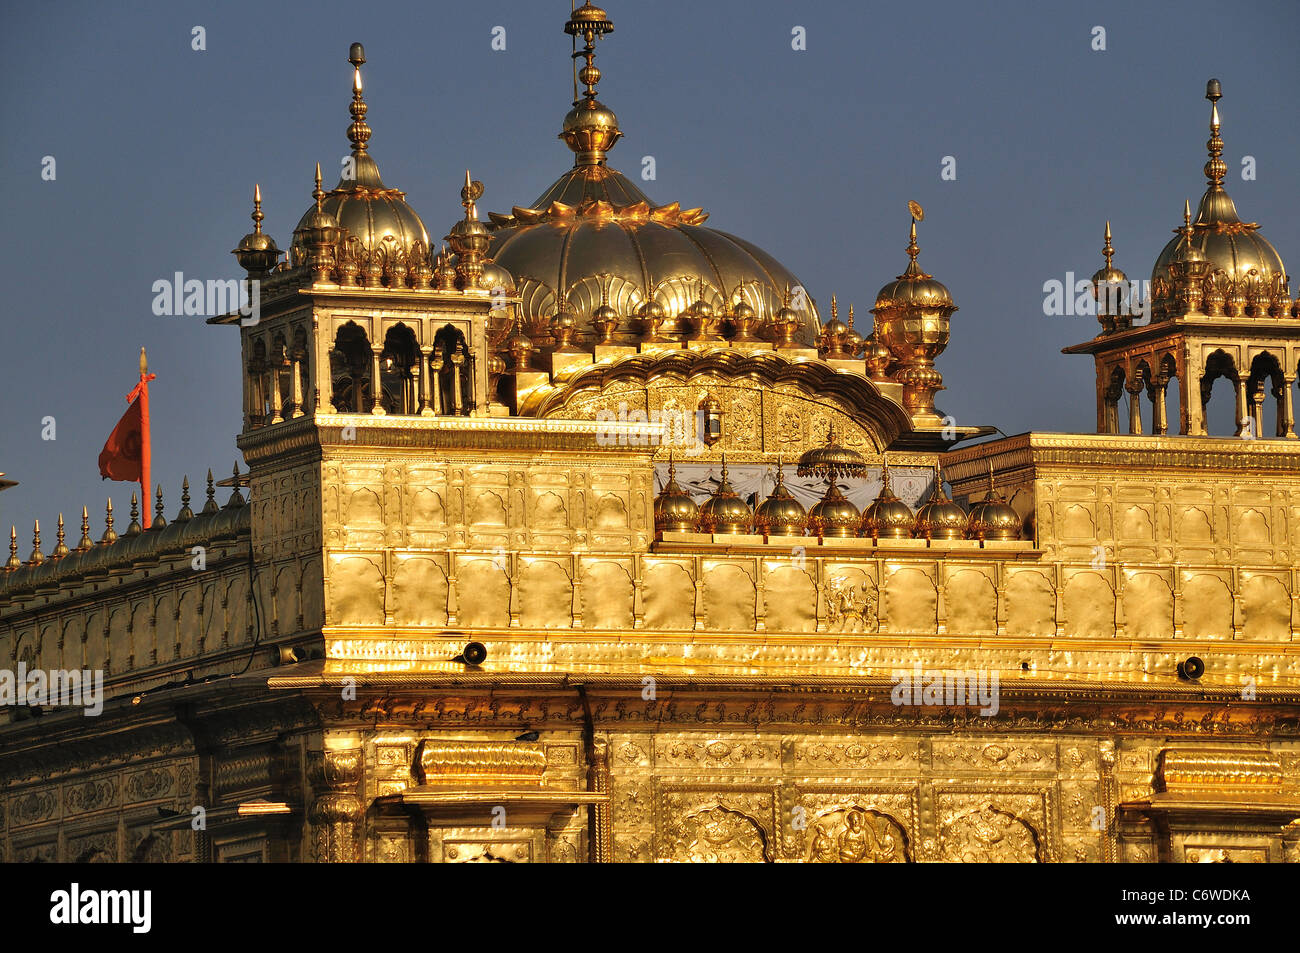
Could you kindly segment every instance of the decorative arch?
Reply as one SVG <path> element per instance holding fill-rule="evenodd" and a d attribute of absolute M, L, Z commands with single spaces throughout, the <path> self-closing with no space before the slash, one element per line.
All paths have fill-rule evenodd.
<path fill-rule="evenodd" d="M 435 334 L 430 366 L 431 382 L 434 393 L 434 413 L 467 417 L 475 406 L 473 385 L 475 356 L 469 347 L 463 331 L 448 323 Z"/>
<path fill-rule="evenodd" d="M 334 347 L 330 353 L 331 387 L 331 401 L 337 413 L 366 413 L 369 409 L 372 353 L 368 337 L 364 329 L 350 320 L 340 328 L 336 334 Z"/>
<path fill-rule="evenodd" d="M 388 414 L 413 415 L 419 411 L 418 382 L 421 360 L 421 353 L 414 331 L 403 322 L 388 328 L 380 358 L 381 401 L 384 409 Z"/>

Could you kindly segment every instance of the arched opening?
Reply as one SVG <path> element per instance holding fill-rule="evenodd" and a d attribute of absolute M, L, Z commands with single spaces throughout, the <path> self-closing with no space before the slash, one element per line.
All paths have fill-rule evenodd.
<path fill-rule="evenodd" d="M 1147 361 L 1141 360 L 1134 369 L 1132 379 L 1127 388 L 1129 403 L 1129 418 L 1128 433 L 1140 436 L 1143 432 L 1141 400 L 1144 390 L 1151 394 L 1154 383 L 1154 379 L 1150 366 Z"/>
<path fill-rule="evenodd" d="M 272 409 L 273 421 L 277 413 L 282 420 L 290 416 L 292 404 L 292 377 L 288 349 L 284 335 L 277 332 L 274 338 L 270 354 L 271 368 L 270 378 L 272 390 Z"/>
<path fill-rule="evenodd" d="M 390 414 L 412 415 L 418 412 L 418 378 L 420 371 L 420 350 L 413 331 L 408 326 L 399 323 L 388 329 L 380 357 L 381 397 L 385 411 Z"/>
<path fill-rule="evenodd" d="M 369 409 L 372 354 L 366 332 L 354 322 L 349 322 L 337 331 L 334 348 L 330 351 L 331 379 L 331 400 L 337 413 L 366 413 Z"/>
<path fill-rule="evenodd" d="M 1202 412 L 1206 435 L 1239 435 L 1243 426 L 1238 416 L 1237 386 L 1239 378 L 1233 358 L 1221 350 L 1216 350 L 1205 363 L 1206 370 L 1200 381 Z M 1221 378 L 1226 380 L 1226 384 L 1217 384 Z"/>
<path fill-rule="evenodd" d="M 1282 403 L 1285 397 L 1284 389 L 1286 385 L 1279 359 L 1269 352 L 1258 353 L 1252 361 L 1247 386 L 1248 416 L 1251 420 L 1255 437 L 1283 437 L 1286 432 Z"/>
<path fill-rule="evenodd" d="M 474 406 L 473 385 L 473 356 L 468 347 L 463 333 L 451 325 L 445 325 L 435 336 L 430 370 L 435 393 L 434 412 L 449 415 L 469 415 Z"/>

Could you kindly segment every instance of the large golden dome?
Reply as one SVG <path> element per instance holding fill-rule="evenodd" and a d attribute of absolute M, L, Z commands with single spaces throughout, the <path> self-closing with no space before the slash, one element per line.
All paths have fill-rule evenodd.
<path fill-rule="evenodd" d="M 1271 243 L 1259 233 L 1257 223 L 1242 222 L 1232 199 L 1223 187 L 1226 165 L 1222 157 L 1223 147 L 1217 103 L 1222 91 L 1217 80 L 1210 80 L 1206 96 L 1212 103 L 1210 128 L 1211 136 L 1207 144 L 1209 156 L 1204 168 L 1207 179 L 1207 189 L 1200 201 L 1189 239 L 1180 228 L 1159 254 L 1152 271 L 1152 287 L 1157 311 L 1172 296 L 1169 265 L 1174 262 L 1184 244 L 1209 262 L 1208 275 L 1213 276 L 1222 271 L 1228 281 L 1239 282 L 1245 280 L 1258 283 L 1265 293 L 1277 282 L 1285 283 L 1287 272 L 1279 254 Z"/>
<path fill-rule="evenodd" d="M 622 319 L 613 336 L 616 343 L 635 343 L 651 332 L 637 312 L 649 299 L 658 303 L 670 319 L 680 315 L 695 331 L 687 310 L 700 296 L 720 316 L 728 316 L 737 296 L 754 310 L 759 334 L 765 336 L 767 321 L 781 308 L 784 291 L 802 287 L 797 278 L 767 252 L 734 235 L 701 225 L 708 216 L 700 208 L 682 209 L 677 202 L 659 206 L 627 177 L 607 165 L 608 151 L 622 135 L 614 113 L 594 98 L 599 72 L 592 64 L 595 38 L 614 29 L 603 13 L 592 6 L 590 15 L 575 16 L 565 31 L 587 39 L 587 65 L 577 73 L 588 90 L 566 116 L 560 136 L 575 154 L 575 165 L 528 206 L 515 206 L 509 214 L 490 214 L 494 234 L 488 255 L 515 276 L 528 332 L 544 338 L 561 294 L 580 316 L 578 340 L 589 344 L 600 336 L 589 320 L 605 294 Z M 813 345 L 821 323 L 812 298 L 795 290 L 793 306 L 801 321 L 796 339 Z"/>

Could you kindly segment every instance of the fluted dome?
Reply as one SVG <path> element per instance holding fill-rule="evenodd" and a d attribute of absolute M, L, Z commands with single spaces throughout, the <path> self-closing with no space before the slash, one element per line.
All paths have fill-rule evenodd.
<path fill-rule="evenodd" d="M 654 501 L 654 524 L 657 533 L 670 532 L 693 532 L 699 515 L 699 508 L 692 498 L 675 480 L 675 465 L 670 456 L 668 478 L 664 486 Z"/>
<path fill-rule="evenodd" d="M 752 516 L 749 506 L 737 494 L 728 479 L 727 467 L 724 459 L 722 467 L 721 482 L 711 497 L 700 509 L 697 527 L 701 532 L 719 534 L 740 534 L 749 532 Z"/>
<path fill-rule="evenodd" d="M 578 340 L 588 344 L 599 336 L 589 319 L 607 288 L 609 305 L 626 318 L 614 333 L 617 343 L 637 343 L 652 330 L 636 317 L 648 299 L 660 303 L 669 318 L 681 317 L 698 297 L 699 281 L 704 281 L 704 300 L 720 317 L 739 289 L 762 329 L 781 306 L 784 289 L 802 287 L 797 278 L 768 253 L 733 234 L 702 226 L 708 215 L 699 208 L 681 208 L 679 203 L 659 204 L 649 199 L 631 179 L 607 165 L 607 154 L 622 135 L 615 114 L 595 98 L 595 85 L 601 73 L 592 63 L 595 41 L 614 27 L 602 10 L 584 4 L 566 26 L 566 32 L 587 41 L 587 64 L 577 74 L 588 90 L 565 118 L 560 136 L 575 155 L 575 165 L 531 203 L 491 217 L 493 236 L 488 254 L 517 278 L 527 330 L 539 339 L 559 297 L 564 295 L 582 317 Z M 795 339 L 812 345 L 821 323 L 815 306 L 805 293 L 795 298 L 799 326 Z"/>
<path fill-rule="evenodd" d="M 1172 296 L 1170 265 L 1181 258 L 1186 259 L 1190 249 L 1209 262 L 1208 274 L 1212 276 L 1221 270 L 1231 282 L 1254 281 L 1266 297 L 1276 285 L 1285 284 L 1286 269 L 1276 249 L 1259 231 L 1259 224 L 1241 221 L 1234 202 L 1222 186 L 1227 166 L 1221 156 L 1223 151 L 1217 102 L 1221 95 L 1218 80 L 1211 80 L 1207 86 L 1207 97 L 1212 103 L 1210 127 L 1209 158 L 1204 167 L 1208 187 L 1200 200 L 1189 238 L 1178 228 L 1159 254 L 1152 271 L 1152 287 L 1157 309 Z"/>
<path fill-rule="evenodd" d="M 962 539 L 968 526 L 968 517 L 962 507 L 948 498 L 943 487 L 943 478 L 941 473 L 936 473 L 936 484 L 930 500 L 920 507 L 916 514 L 913 533 L 917 538 L 928 539 Z"/>
<path fill-rule="evenodd" d="M 325 194 L 320 210 L 331 216 L 350 238 L 356 238 L 369 250 L 384 247 L 384 240 L 390 237 L 408 253 L 417 242 L 429 247 L 429 237 L 420 216 L 406 203 L 404 191 L 387 187 L 382 180 L 377 164 L 368 151 L 371 129 L 365 119 L 368 108 L 362 97 L 360 66 L 366 60 L 360 43 L 353 43 L 348 61 L 354 65 L 354 94 L 350 109 L 353 119 L 347 134 L 351 144 L 350 169 L 345 168 L 337 186 Z M 314 205 L 304 213 L 295 230 L 310 227 L 309 219 L 318 211 Z"/>
<path fill-rule="evenodd" d="M 808 533 L 821 538 L 826 537 L 845 538 L 855 536 L 860 520 L 860 514 L 855 505 L 845 497 L 833 480 L 828 480 L 827 492 L 811 510 L 808 517 Z"/>
<path fill-rule="evenodd" d="M 759 504 L 755 511 L 753 521 L 755 532 L 767 535 L 802 535 L 807 524 L 808 515 L 805 509 L 791 493 L 784 483 L 783 468 L 778 466 L 776 484 L 771 494 Z"/>
<path fill-rule="evenodd" d="M 910 538 L 915 526 L 915 515 L 907 504 L 896 496 L 892 489 L 887 465 L 882 471 L 882 488 L 875 500 L 863 511 L 860 527 L 860 535 L 876 540 Z"/>
<path fill-rule="evenodd" d="M 989 491 L 985 499 L 972 505 L 969 516 L 966 534 L 967 538 L 983 540 L 1019 540 L 1022 530 L 1022 519 L 1006 499 L 995 491 L 993 480 L 992 463 L 989 463 Z"/>

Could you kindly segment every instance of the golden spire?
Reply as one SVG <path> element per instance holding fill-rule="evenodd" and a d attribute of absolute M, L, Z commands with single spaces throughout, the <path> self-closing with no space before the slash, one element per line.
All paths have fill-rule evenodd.
<path fill-rule="evenodd" d="M 4 567 L 5 571 L 13 571 L 21 568 L 22 562 L 17 553 L 18 547 L 16 530 L 16 526 L 11 525 L 11 536 L 9 548 L 9 557 Z"/>
<path fill-rule="evenodd" d="M 472 180 L 470 170 L 466 168 L 465 175 L 465 183 L 461 190 L 462 204 L 465 209 L 465 221 L 479 221 L 475 201 L 482 196 L 484 189 L 483 183 Z"/>
<path fill-rule="evenodd" d="M 56 539 L 56 546 L 51 554 L 51 558 L 57 560 L 62 558 L 68 555 L 70 551 L 66 545 L 65 538 L 64 518 L 61 512 L 58 517 Z"/>
<path fill-rule="evenodd" d="M 176 517 L 176 522 L 185 522 L 193 518 L 194 514 L 190 506 L 190 493 L 189 488 L 188 477 L 186 474 L 183 478 L 181 501 L 182 506 Z"/>
<path fill-rule="evenodd" d="M 33 550 L 28 561 L 28 566 L 39 566 L 44 562 L 45 558 L 41 550 L 41 544 L 39 520 L 34 521 Z"/>
<path fill-rule="evenodd" d="M 573 10 L 563 30 L 572 37 L 575 77 L 573 109 L 566 115 L 560 136 L 575 154 L 575 166 L 604 166 L 608 151 L 622 135 L 615 114 L 596 99 L 596 86 L 601 76 L 600 70 L 594 66 L 595 44 L 600 37 L 613 31 L 614 26 L 603 10 L 589 3 Z M 577 80 L 587 88 L 580 100 L 577 95 Z M 576 42 L 581 35 L 586 47 L 581 52 L 576 49 Z M 576 69 L 578 57 L 583 57 L 587 64 L 580 70 Z"/>
<path fill-rule="evenodd" d="M 254 208 L 251 217 L 254 223 L 254 234 L 261 234 L 261 224 L 265 216 L 261 209 L 262 199 L 260 191 L 260 184 L 255 183 L 254 202 Z"/>
<path fill-rule="evenodd" d="M 831 309 L 831 321 L 838 321 L 838 308 L 836 295 L 832 292 Z"/>
<path fill-rule="evenodd" d="M 233 468 L 232 485 L 233 491 L 226 504 L 226 508 L 239 508 L 246 504 L 240 489 L 238 464 L 236 460 Z"/>
<path fill-rule="evenodd" d="M 163 491 L 160 483 L 157 484 L 156 493 L 155 514 L 150 529 L 153 530 L 160 530 L 166 527 L 167 523 L 164 516 L 164 506 Z"/>
<path fill-rule="evenodd" d="M 1105 228 L 1105 237 L 1104 235 L 1105 244 L 1103 250 L 1103 255 L 1105 259 L 1105 265 L 1108 270 L 1112 267 L 1112 261 L 1114 250 L 1111 243 L 1112 239 L 1111 226 L 1108 219 Z"/>
<path fill-rule="evenodd" d="M 86 552 L 93 548 L 94 543 L 89 534 L 89 524 L 88 511 L 87 507 L 83 506 L 81 525 L 81 536 L 77 548 L 77 552 Z"/>
<path fill-rule="evenodd" d="M 363 45 L 359 43 L 352 43 L 350 49 L 348 60 L 354 66 L 353 97 L 350 107 L 350 114 L 353 121 L 348 127 L 347 136 L 352 145 L 353 154 L 365 152 L 372 131 L 365 119 L 368 109 L 363 97 L 363 90 L 360 66 L 366 62 Z"/>
<path fill-rule="evenodd" d="M 203 514 L 211 514 L 219 511 L 219 507 L 215 499 L 215 489 L 212 471 L 209 467 L 207 475 L 206 501 L 202 511 Z"/>
<path fill-rule="evenodd" d="M 130 509 L 131 520 L 124 536 L 133 537 L 138 535 L 142 532 L 142 528 L 139 522 L 139 502 L 137 493 L 133 491 L 131 499 L 131 511 Z"/>
<path fill-rule="evenodd" d="M 1212 78 L 1207 83 L 1206 97 L 1212 104 L 1210 124 L 1211 137 L 1207 143 L 1209 158 L 1204 168 L 1207 179 L 1207 184 L 1211 190 L 1221 190 L 1223 179 L 1226 173 L 1226 164 L 1222 158 L 1224 142 L 1220 136 L 1220 119 L 1217 109 L 1217 102 L 1222 96 L 1220 81 Z"/>
<path fill-rule="evenodd" d="M 113 513 L 113 506 L 111 498 L 108 498 L 106 504 L 105 529 L 100 541 L 100 545 L 109 545 L 115 542 L 118 537 L 113 527 L 114 520 Z"/>
<path fill-rule="evenodd" d="M 317 213 L 323 211 L 322 204 L 324 198 L 326 194 L 322 188 L 322 176 L 320 163 L 316 161 L 314 178 L 315 186 L 312 195 L 315 201 Z"/>

